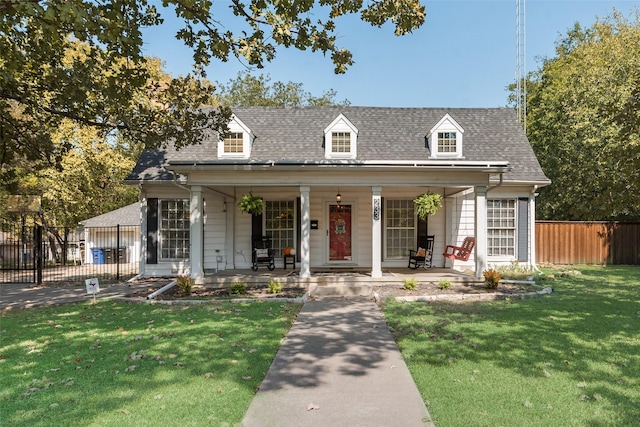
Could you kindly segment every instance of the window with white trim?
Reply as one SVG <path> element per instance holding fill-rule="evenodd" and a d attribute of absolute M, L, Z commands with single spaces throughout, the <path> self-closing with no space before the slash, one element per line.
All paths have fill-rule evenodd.
<path fill-rule="evenodd" d="M 489 199 L 487 202 L 487 227 L 488 245 L 487 250 L 488 256 L 515 256 L 516 240 L 516 200 L 512 199 Z"/>
<path fill-rule="evenodd" d="M 283 255 L 283 251 L 286 247 L 295 248 L 295 229 L 294 200 L 266 200 L 264 213 L 265 227 L 265 235 L 270 236 L 272 249 L 274 249 L 274 256 L 280 259 Z"/>
<path fill-rule="evenodd" d="M 351 134 L 348 132 L 332 132 L 332 136 L 331 145 L 332 143 L 331 152 L 334 153 L 349 153 L 351 149 Z"/>
<path fill-rule="evenodd" d="M 385 258 L 403 258 L 407 256 L 409 249 L 415 249 L 416 245 L 416 220 L 414 208 L 414 204 L 412 200 L 395 200 L 385 199 L 385 242 L 386 240 Z"/>
<path fill-rule="evenodd" d="M 224 140 L 224 153 L 228 154 L 233 153 L 243 153 L 243 132 L 231 132 Z"/>
<path fill-rule="evenodd" d="M 438 132 L 437 152 L 441 154 L 448 153 L 457 153 L 457 132 Z"/>
<path fill-rule="evenodd" d="M 182 259 L 189 259 L 190 235 L 190 220 L 189 199 L 171 199 L 169 200 L 161 200 L 160 205 L 160 257 L 165 260 Z"/>

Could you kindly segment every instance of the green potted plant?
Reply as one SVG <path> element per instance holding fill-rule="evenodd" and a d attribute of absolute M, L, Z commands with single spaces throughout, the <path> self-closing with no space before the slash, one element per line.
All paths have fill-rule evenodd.
<path fill-rule="evenodd" d="M 413 201 L 416 208 L 416 212 L 419 219 L 425 220 L 427 216 L 435 215 L 442 205 L 442 198 L 440 194 L 434 193 L 425 193 L 416 197 Z"/>
<path fill-rule="evenodd" d="M 254 215 L 258 215 L 262 214 L 264 207 L 263 199 L 257 196 L 254 196 L 251 192 L 243 195 L 238 203 L 238 207 L 242 212 L 249 213 Z"/>

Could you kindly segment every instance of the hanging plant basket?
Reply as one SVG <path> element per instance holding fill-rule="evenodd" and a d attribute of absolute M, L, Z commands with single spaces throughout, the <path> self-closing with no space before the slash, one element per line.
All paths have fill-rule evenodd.
<path fill-rule="evenodd" d="M 440 194 L 434 193 L 425 193 L 418 196 L 413 200 L 413 202 L 416 208 L 416 212 L 419 219 L 424 220 L 429 216 L 435 215 L 442 206 L 442 198 Z"/>
<path fill-rule="evenodd" d="M 263 199 L 254 195 L 251 192 L 242 196 L 237 206 L 242 212 L 249 213 L 254 215 L 258 215 L 262 214 L 264 207 Z"/>

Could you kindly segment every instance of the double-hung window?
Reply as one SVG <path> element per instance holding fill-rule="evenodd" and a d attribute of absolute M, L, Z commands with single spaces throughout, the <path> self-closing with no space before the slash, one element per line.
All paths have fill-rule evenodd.
<path fill-rule="evenodd" d="M 283 251 L 286 247 L 295 248 L 295 227 L 294 204 L 294 200 L 272 200 L 274 201 L 266 200 L 265 205 L 264 217 L 265 219 L 265 234 L 271 238 L 271 245 L 276 257 L 280 258 L 283 254 Z"/>
<path fill-rule="evenodd" d="M 415 249 L 416 245 L 416 219 L 414 209 L 414 205 L 412 200 L 391 200 L 385 200 L 385 212 L 386 258 L 399 258 L 406 257 L 408 253 L 408 249 Z"/>
<path fill-rule="evenodd" d="M 179 259 L 189 259 L 190 235 L 190 222 L 189 199 L 170 199 L 168 200 L 162 200 L 160 204 L 160 250 L 161 258 L 166 260 Z"/>
<path fill-rule="evenodd" d="M 516 200 L 512 199 L 489 199 L 487 202 L 487 210 L 488 256 L 499 256 L 510 257 L 515 256 L 516 244 Z"/>

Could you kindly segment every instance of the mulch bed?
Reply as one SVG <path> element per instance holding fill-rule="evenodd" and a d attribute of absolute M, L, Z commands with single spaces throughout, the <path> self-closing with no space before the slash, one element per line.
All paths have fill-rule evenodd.
<path fill-rule="evenodd" d="M 427 283 L 419 283 L 415 290 L 409 290 L 403 289 L 403 284 L 387 284 L 378 286 L 374 286 L 374 290 L 381 298 L 403 296 L 441 295 L 470 294 L 488 294 L 499 293 L 516 295 L 539 290 L 538 288 L 529 285 L 509 284 L 500 284 L 497 289 L 492 289 L 488 288 L 483 284 L 451 284 L 449 289 L 440 289 L 438 283 L 431 282 Z"/>
<path fill-rule="evenodd" d="M 391 283 L 377 285 L 372 288 L 381 298 L 403 296 L 474 294 L 492 294 L 497 292 L 509 295 L 516 295 L 539 290 L 534 286 L 515 284 L 500 284 L 497 289 L 490 289 L 482 284 L 451 284 L 449 289 L 440 289 L 438 283 L 431 282 L 418 283 L 416 290 L 407 290 L 403 288 L 403 284 Z M 267 286 L 247 288 L 246 294 L 231 294 L 228 288 L 216 288 L 195 286 L 190 296 L 181 296 L 179 286 L 175 286 L 156 296 L 155 300 L 182 300 L 205 299 L 254 298 L 300 298 L 306 293 L 306 289 L 297 287 L 284 288 L 281 293 L 273 294 L 269 293 Z M 148 295 L 156 291 L 171 281 L 171 279 L 161 278 L 149 278 L 134 282 L 138 285 L 143 284 L 148 286 L 144 287 L 137 286 L 127 297 L 134 298 L 146 299 Z"/>
<path fill-rule="evenodd" d="M 269 293 L 267 286 L 259 287 L 248 287 L 245 294 L 234 294 L 230 293 L 228 288 L 194 287 L 190 295 L 182 297 L 180 288 L 174 285 L 173 287 L 158 295 L 153 299 L 158 300 L 183 300 L 206 299 L 254 298 L 297 298 L 301 297 L 306 293 L 306 289 L 302 288 L 285 288 L 280 292 L 275 294 Z M 135 298 L 146 299 L 148 295 L 158 290 L 171 281 L 166 279 L 162 280 L 156 280 L 157 283 L 152 282 L 145 288 L 140 288 L 125 296 L 129 298 Z"/>

